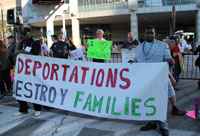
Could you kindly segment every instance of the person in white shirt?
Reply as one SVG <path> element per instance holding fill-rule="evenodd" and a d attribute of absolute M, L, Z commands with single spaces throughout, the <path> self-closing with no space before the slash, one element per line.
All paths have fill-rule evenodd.
<path fill-rule="evenodd" d="M 190 51 L 192 48 L 193 47 L 189 44 L 188 44 L 183 35 L 184 34 L 180 34 L 180 42 L 179 46 L 181 53 L 184 53 Z"/>

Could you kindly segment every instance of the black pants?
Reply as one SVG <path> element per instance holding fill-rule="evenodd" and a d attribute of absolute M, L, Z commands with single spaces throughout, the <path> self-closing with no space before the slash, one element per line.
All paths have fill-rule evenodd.
<path fill-rule="evenodd" d="M 11 91 L 12 85 L 10 74 L 10 69 L 8 69 L 0 71 L 0 88 L 1 94 L 4 94 L 5 95 L 8 89 L 8 91 Z"/>
<path fill-rule="evenodd" d="M 24 101 L 18 101 L 19 103 L 19 112 L 26 113 L 28 113 L 28 103 Z M 34 110 L 37 111 L 41 111 L 41 105 L 35 104 L 33 104 Z"/>

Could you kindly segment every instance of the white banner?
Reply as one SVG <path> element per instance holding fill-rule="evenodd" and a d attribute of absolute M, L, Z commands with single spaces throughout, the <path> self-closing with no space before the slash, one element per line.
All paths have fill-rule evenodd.
<path fill-rule="evenodd" d="M 16 74 L 14 87 L 16 99 L 20 100 L 35 103 L 61 109 L 74 112 L 101 117 L 116 119 L 131 120 L 159 120 L 163 121 L 166 120 L 168 99 L 168 67 L 166 63 L 136 64 L 118 64 L 85 62 L 77 61 L 36 56 L 20 54 L 17 59 Z"/>

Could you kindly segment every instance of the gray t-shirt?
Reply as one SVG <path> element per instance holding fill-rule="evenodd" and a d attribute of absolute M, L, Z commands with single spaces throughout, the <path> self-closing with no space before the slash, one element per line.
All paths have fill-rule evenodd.
<path fill-rule="evenodd" d="M 165 43 L 157 40 L 153 40 L 155 41 L 151 43 L 147 42 L 144 42 L 137 47 L 136 50 L 136 61 L 142 63 L 152 63 L 167 62 L 172 59 L 168 45 Z M 175 92 L 173 87 L 170 81 L 169 79 L 168 90 L 169 97 L 175 96 Z"/>

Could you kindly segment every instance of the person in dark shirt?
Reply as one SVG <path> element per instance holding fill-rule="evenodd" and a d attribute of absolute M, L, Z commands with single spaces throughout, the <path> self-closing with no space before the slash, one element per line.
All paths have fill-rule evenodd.
<path fill-rule="evenodd" d="M 59 40 L 56 35 L 53 35 L 52 38 L 53 42 L 54 42 L 51 48 L 49 49 L 51 50 L 50 53 L 52 57 L 59 58 L 63 58 L 68 59 L 69 53 L 69 45 L 61 39 L 63 38 L 61 37 L 59 37 Z"/>
<path fill-rule="evenodd" d="M 27 54 L 34 55 L 41 55 L 41 43 L 38 39 L 38 41 L 35 41 L 32 43 L 30 52 Z M 24 101 L 18 101 L 19 103 L 19 112 L 14 115 L 19 116 L 24 114 L 27 114 L 28 112 L 28 103 Z M 42 108 L 42 106 L 37 104 L 33 104 L 34 112 L 34 116 L 40 116 L 41 113 L 40 112 Z"/>

